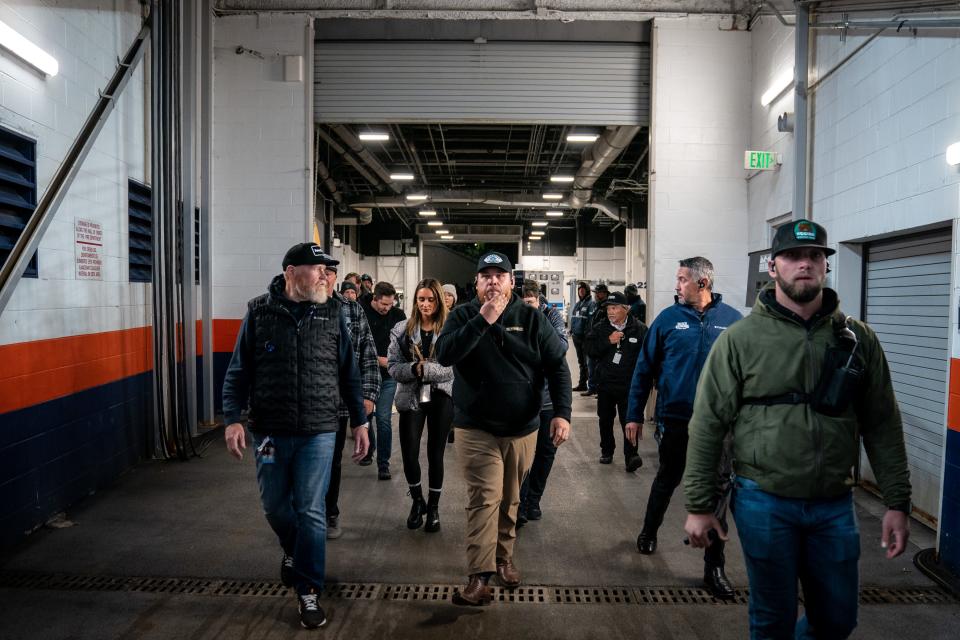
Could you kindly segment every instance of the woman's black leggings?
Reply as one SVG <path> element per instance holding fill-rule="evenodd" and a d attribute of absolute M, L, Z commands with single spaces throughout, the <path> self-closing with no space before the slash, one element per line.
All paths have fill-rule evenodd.
<path fill-rule="evenodd" d="M 405 477 L 409 485 L 416 485 L 421 482 L 420 453 L 420 445 L 425 422 L 427 426 L 427 450 L 429 489 L 438 490 L 442 488 L 444 473 L 443 460 L 447 439 L 451 426 L 453 414 L 453 400 L 443 392 L 433 389 L 431 396 L 431 402 L 421 405 L 419 410 L 399 411 L 399 437 Z"/>

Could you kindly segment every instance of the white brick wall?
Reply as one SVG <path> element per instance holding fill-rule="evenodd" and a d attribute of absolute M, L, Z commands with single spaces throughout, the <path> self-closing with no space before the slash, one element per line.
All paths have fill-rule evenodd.
<path fill-rule="evenodd" d="M 652 239 L 648 273 L 648 302 L 652 304 L 650 318 L 673 302 L 677 260 L 701 254 L 712 261 L 717 271 L 717 290 L 734 307 L 744 304 L 747 266 L 747 190 L 741 158 L 750 138 L 750 73 L 750 33 L 727 31 L 730 21 L 712 17 L 692 17 L 680 19 L 655 19 L 653 33 L 653 67 L 650 231 Z"/>
<path fill-rule="evenodd" d="M 6 344 L 150 325 L 147 285 L 128 283 L 127 179 L 145 180 L 144 71 L 142 64 L 135 72 L 39 245 L 39 279 L 23 278 L 0 318 L 0 344 Z M 43 193 L 114 69 L 117 58 L 127 50 L 141 26 L 140 4 L 135 0 L 87 2 L 83 8 L 60 8 L 49 3 L 0 3 L 0 19 L 55 57 L 61 66 L 57 76 L 45 77 L 6 51 L 0 52 L 0 120 L 3 126 L 37 140 L 37 177 L 38 199 Z M 104 237 L 102 281 L 75 281 L 74 224 L 77 217 L 101 223 Z"/>
<path fill-rule="evenodd" d="M 308 37 L 309 18 L 290 16 L 224 16 L 215 21 L 214 81 L 213 216 L 215 230 L 213 244 L 214 317 L 219 319 L 242 318 L 248 300 L 263 292 L 273 276 L 280 273 L 283 253 L 294 243 L 311 240 L 311 204 L 306 198 L 312 181 L 310 170 L 312 158 L 307 155 L 306 142 L 312 139 L 312 127 L 306 107 L 311 104 L 310 82 L 284 82 L 283 77 L 283 55 L 303 55 L 305 63 L 312 58 L 312 37 Z M 235 53 L 238 47 L 255 51 L 263 56 Z"/>

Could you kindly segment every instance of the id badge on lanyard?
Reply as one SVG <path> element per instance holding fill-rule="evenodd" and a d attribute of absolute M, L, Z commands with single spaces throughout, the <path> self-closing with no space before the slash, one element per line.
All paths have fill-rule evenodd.
<path fill-rule="evenodd" d="M 621 363 L 622 353 L 618 350 L 614 355 L 612 360 L 613 364 L 617 364 Z"/>

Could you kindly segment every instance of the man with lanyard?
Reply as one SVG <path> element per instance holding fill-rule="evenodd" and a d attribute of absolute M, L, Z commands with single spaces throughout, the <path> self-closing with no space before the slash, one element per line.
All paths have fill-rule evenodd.
<path fill-rule="evenodd" d="M 722 295 L 713 292 L 714 272 L 712 263 L 702 256 L 680 260 L 676 276 L 676 302 L 658 315 L 651 326 L 635 368 L 629 396 L 626 431 L 628 439 L 635 445 L 642 432 L 645 406 L 651 389 L 655 383 L 657 390 L 656 416 L 657 428 L 655 435 L 659 446 L 659 467 L 651 488 L 642 529 L 637 539 L 638 552 L 645 555 L 656 553 L 658 533 L 674 491 L 681 481 L 686 461 L 689 422 L 701 369 L 714 342 L 728 327 L 742 318 L 739 312 L 722 302 Z M 728 599 L 736 595 L 724 572 L 723 543 L 719 542 L 709 547 L 704 555 L 704 583 L 715 597 Z M 719 519 L 725 523 L 726 502 L 721 502 Z"/>
<path fill-rule="evenodd" d="M 751 638 L 847 638 L 856 626 L 859 592 L 858 567 L 860 539 L 851 490 L 862 443 L 888 509 L 882 519 L 881 545 L 890 559 L 901 554 L 907 546 L 911 491 L 901 419 L 883 349 L 873 329 L 842 314 L 836 292 L 824 286 L 831 250 L 824 228 L 806 219 L 782 225 L 775 236 L 768 268 L 774 283 L 762 289 L 750 315 L 719 337 L 704 367 L 691 420 L 688 462 L 684 482 L 688 515 L 686 529 L 693 547 L 712 546 L 727 534 L 712 512 L 718 491 L 715 469 L 725 440 L 731 432 L 736 474 L 732 506 L 750 581 L 749 617 Z M 804 590 L 804 616 L 797 621 L 798 581 Z"/>
<path fill-rule="evenodd" d="M 578 283 L 577 292 L 578 299 L 572 310 L 570 322 L 570 334 L 575 348 L 579 370 L 579 381 L 573 391 L 586 391 L 588 383 L 588 371 L 587 356 L 584 348 L 584 344 L 591 320 L 596 309 L 588 284 L 582 281 Z"/>

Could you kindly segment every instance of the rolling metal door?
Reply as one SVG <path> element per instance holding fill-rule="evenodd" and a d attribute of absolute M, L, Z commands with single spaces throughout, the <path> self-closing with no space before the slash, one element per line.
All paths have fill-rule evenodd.
<path fill-rule="evenodd" d="M 460 123 L 469 122 L 610 125 L 649 125 L 650 83 L 650 46 L 633 43 L 535 42 L 415 42 L 385 41 L 343 42 L 316 41 L 315 46 L 315 118 L 318 122 L 369 123 L 400 123 L 409 122 Z"/>
<path fill-rule="evenodd" d="M 951 231 L 946 231 L 869 245 L 865 285 L 865 319 L 878 334 L 889 364 L 894 387 L 903 422 L 915 506 L 933 520 L 938 515 L 949 362 L 949 343 L 951 259 Z M 863 478 L 875 483 L 872 471 L 863 455 Z"/>

